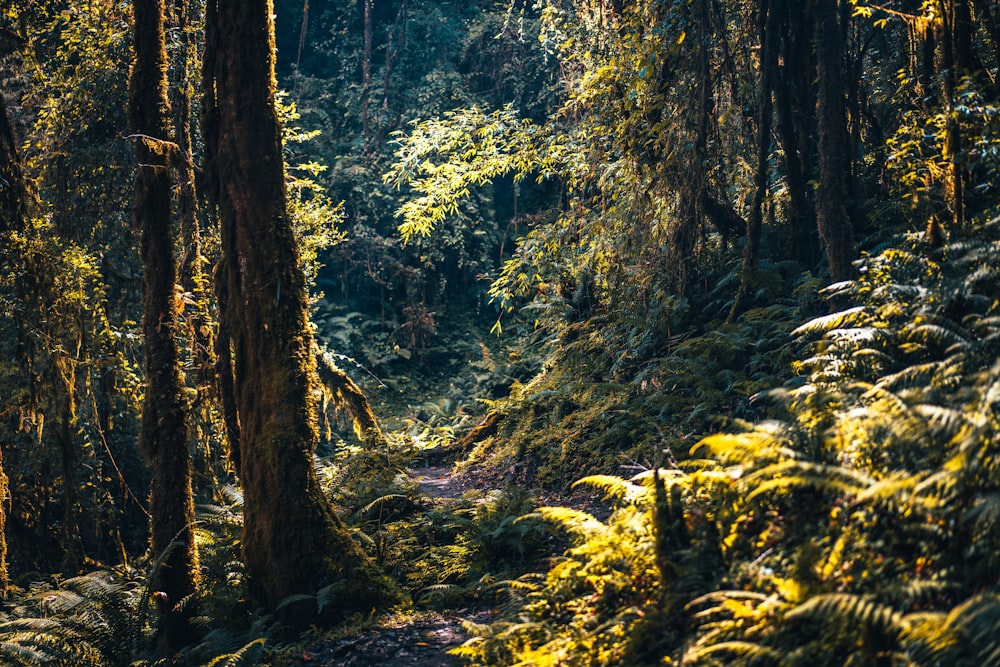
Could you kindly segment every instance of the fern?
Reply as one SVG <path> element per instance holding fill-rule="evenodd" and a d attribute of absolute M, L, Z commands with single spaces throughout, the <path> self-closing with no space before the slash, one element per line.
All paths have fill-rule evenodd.
<path fill-rule="evenodd" d="M 696 665 L 706 658 L 715 658 L 720 653 L 735 655 L 754 664 L 764 665 L 769 664 L 780 664 L 783 653 L 779 650 L 751 642 L 733 640 L 710 644 L 706 646 L 692 648 L 685 652 L 681 665 Z"/>
<path fill-rule="evenodd" d="M 745 498 L 750 502 L 759 496 L 781 490 L 799 487 L 807 487 L 847 494 L 857 494 L 872 484 L 873 480 L 862 473 L 843 467 L 819 464 L 802 461 L 788 461 L 768 466 L 745 478 L 742 482 L 753 489 Z"/>
<path fill-rule="evenodd" d="M 858 306 L 849 309 L 816 318 L 800 326 L 792 331 L 792 335 L 810 335 L 820 333 L 825 333 L 845 326 L 846 325 L 865 321 L 866 317 L 866 309 L 862 306 Z"/>
<path fill-rule="evenodd" d="M 972 664 L 990 666 L 1000 664 L 1000 596 L 988 592 L 971 598 L 946 613 L 922 613 L 908 615 L 902 637 L 908 657 L 921 666 Z"/>
<path fill-rule="evenodd" d="M 581 479 L 573 483 L 572 488 L 584 485 L 597 488 L 605 492 L 605 497 L 614 499 L 619 502 L 632 503 L 648 499 L 650 495 L 651 489 L 645 486 L 641 486 L 617 477 L 609 475 L 593 475 Z M 638 478 L 633 477 L 633 481 Z"/>
<path fill-rule="evenodd" d="M 815 596 L 785 614 L 785 620 L 809 620 L 827 624 L 832 618 L 843 619 L 855 627 L 868 627 L 875 628 L 889 636 L 896 637 L 905 630 L 906 626 L 903 615 L 891 606 L 879 603 L 870 597 L 848 594 L 825 594 Z"/>
<path fill-rule="evenodd" d="M 67 579 L 63 584 L 64 588 L 42 592 L 36 595 L 40 611 L 47 615 L 43 618 L 21 618 L 0 626 L 0 641 L 21 646 L 25 649 L 24 657 L 33 652 L 51 655 L 56 664 L 100 665 L 113 667 L 130 665 L 136 657 L 140 645 L 149 635 L 140 611 L 139 599 L 143 588 L 138 582 L 121 581 L 114 575 L 104 571 Z"/>
<path fill-rule="evenodd" d="M 583 540 L 606 533 L 607 526 L 587 512 L 565 507 L 540 507 L 535 511 L 522 517 L 517 521 L 522 521 L 534 519 L 541 520 L 551 523 L 575 538 Z"/>
<path fill-rule="evenodd" d="M 240 667 L 244 665 L 248 666 L 260 664 L 259 658 L 267 641 L 263 638 L 258 638 L 247 643 L 237 650 L 233 652 L 218 656 L 206 664 L 205 667 Z"/>

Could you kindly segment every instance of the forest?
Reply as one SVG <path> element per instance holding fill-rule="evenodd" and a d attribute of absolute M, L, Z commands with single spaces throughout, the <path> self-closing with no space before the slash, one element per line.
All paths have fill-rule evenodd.
<path fill-rule="evenodd" d="M 14 0 L 0 5 L 0 637 L 0 664 L 87 667 L 521 666 L 1000 667 L 1000 4 L 984 0 Z"/>

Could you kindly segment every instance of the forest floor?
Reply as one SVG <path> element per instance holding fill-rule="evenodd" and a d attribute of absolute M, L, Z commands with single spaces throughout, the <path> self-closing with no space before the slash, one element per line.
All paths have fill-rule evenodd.
<path fill-rule="evenodd" d="M 424 612 L 390 616 L 380 621 L 378 625 L 336 640 L 320 640 L 288 656 L 290 666 L 301 667 L 444 667 L 461 663 L 447 651 L 462 644 L 470 636 L 463 631 L 462 623 L 467 620 L 477 623 L 487 622 L 496 612 L 491 609 L 462 608 L 445 613 Z M 415 468 L 410 473 L 421 494 L 432 500 L 447 503 L 462 497 L 472 484 L 471 480 L 456 474 L 451 466 L 442 465 Z"/>
<path fill-rule="evenodd" d="M 290 664 L 299 667 L 340 667 L 442 667 L 461 664 L 456 657 L 449 655 L 448 650 L 458 646 L 468 638 L 462 628 L 462 620 L 484 622 L 494 613 L 490 610 L 458 609 L 453 614 L 429 613 L 388 618 L 375 627 L 354 635 L 333 641 L 319 641 L 290 656 Z"/>

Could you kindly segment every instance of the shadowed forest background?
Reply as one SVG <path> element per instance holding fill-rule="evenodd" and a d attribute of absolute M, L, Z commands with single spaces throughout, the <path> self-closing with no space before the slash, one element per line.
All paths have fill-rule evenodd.
<path fill-rule="evenodd" d="M 1000 8 L 993 0 L 311 0 L 15 0 L 0 11 L 0 665 L 693 665 L 1000 666 Z M 447 625 L 450 639 L 438 648 L 416 630 Z"/>

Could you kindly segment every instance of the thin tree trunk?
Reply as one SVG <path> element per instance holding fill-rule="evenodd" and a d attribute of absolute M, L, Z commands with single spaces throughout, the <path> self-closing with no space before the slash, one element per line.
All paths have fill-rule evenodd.
<path fill-rule="evenodd" d="M 362 69 L 361 114 L 363 146 L 363 154 L 368 157 L 372 149 L 373 137 L 369 107 L 370 103 L 371 66 L 373 43 L 373 32 L 371 12 L 372 0 L 363 0 L 363 33 L 364 39 Z"/>
<path fill-rule="evenodd" d="M 836 3 L 831 0 L 814 0 L 814 16 L 816 23 L 818 89 L 817 98 L 817 114 L 819 157 L 819 176 L 817 192 L 817 225 L 824 248 L 831 279 L 836 282 L 852 278 L 855 274 L 853 264 L 856 254 L 852 225 L 847 204 L 850 168 L 849 145 L 842 80 L 843 46 Z"/>
<path fill-rule="evenodd" d="M 972 49 L 971 15 L 968 0 L 940 0 L 939 7 L 942 22 L 941 49 L 941 70 L 945 111 L 947 117 L 945 135 L 944 156 L 949 165 L 949 174 L 946 185 L 946 193 L 952 209 L 952 224 L 954 229 L 962 230 L 966 219 L 965 192 L 965 173 L 962 164 L 963 139 L 955 108 L 958 85 L 961 77 L 977 69 L 976 59 Z"/>
<path fill-rule="evenodd" d="M 763 218 L 763 203 L 767 193 L 772 119 L 772 95 L 774 72 L 777 62 L 776 18 L 779 13 L 777 8 L 770 6 L 769 0 L 760 0 L 758 26 L 761 44 L 760 80 L 758 94 L 757 162 L 754 181 L 754 194 L 746 230 L 746 244 L 744 248 L 740 284 L 728 317 L 729 322 L 735 320 L 748 305 L 753 284 L 753 278 L 758 266 L 760 240 Z"/>
<path fill-rule="evenodd" d="M 228 327 L 231 343 L 219 348 L 220 357 L 231 353 L 235 404 L 239 425 L 239 473 L 244 495 L 243 558 L 254 600 L 272 610 L 285 598 L 334 585 L 337 595 L 324 612 L 329 618 L 350 610 L 368 610 L 384 596 L 385 586 L 322 495 L 312 462 L 319 435 L 317 408 L 318 383 L 313 341 L 307 325 L 306 287 L 286 206 L 280 131 L 274 104 L 274 34 L 271 0 L 212 0 L 207 4 L 205 73 L 206 153 L 221 223 L 222 257 L 217 276 L 223 296 L 223 324 Z M 282 610 L 289 621 L 310 621 L 316 609 L 290 604 Z"/>
<path fill-rule="evenodd" d="M 15 141 L 3 96 L 0 93 L 0 180 L 9 185 L 0 189 L 0 234 L 22 228 L 27 212 L 25 187 Z M 6 595 L 8 586 L 6 527 L 6 512 L 8 505 L 8 480 L 3 469 L 3 450 L 0 446 L 0 600 Z M 0 245 L 6 245 L 4 240 L 0 237 Z"/>
<path fill-rule="evenodd" d="M 171 91 L 171 105 L 174 111 L 173 122 L 180 155 L 177 166 L 180 180 L 177 186 L 177 209 L 180 222 L 181 258 L 179 270 L 180 287 L 191 299 L 186 301 L 186 327 L 191 366 L 195 369 L 194 376 L 195 397 L 190 410 L 194 444 L 197 449 L 196 471 L 200 478 L 211 484 L 216 481 L 213 453 L 210 448 L 210 439 L 203 434 L 203 426 L 212 419 L 208 407 L 215 376 L 213 324 L 209 310 L 210 296 L 210 279 L 206 270 L 206 259 L 203 254 L 198 209 L 196 178 L 193 159 L 191 81 L 197 60 L 197 52 L 189 21 L 189 0 L 174 0 L 172 24 L 179 36 L 180 47 L 174 59 Z"/>
<path fill-rule="evenodd" d="M 155 578 L 157 590 L 164 594 L 166 641 L 174 647 L 186 642 L 189 629 L 185 620 L 193 611 L 193 605 L 182 609 L 175 605 L 197 593 L 199 573 L 193 527 L 194 515 L 191 482 L 191 472 L 176 338 L 178 326 L 173 236 L 171 229 L 171 176 L 168 164 L 177 147 L 168 142 L 167 62 L 164 38 L 164 0 L 137 0 L 133 1 L 135 62 L 130 77 L 129 106 L 130 125 L 137 136 L 135 151 L 139 166 L 135 183 L 134 224 L 140 235 L 140 254 L 143 266 L 143 327 L 145 346 L 146 391 L 142 414 L 140 448 L 152 463 L 153 473 L 150 496 L 151 548 L 155 558 L 166 554 Z"/>
<path fill-rule="evenodd" d="M 408 0 L 403 0 L 393 24 L 389 31 L 387 39 L 383 91 L 382 107 L 377 130 L 375 134 L 375 151 L 379 150 L 385 138 L 385 134 L 391 126 L 392 122 L 389 117 L 389 102 L 393 69 L 400 47 L 405 40 L 406 34 L 406 23 L 408 7 Z"/>

